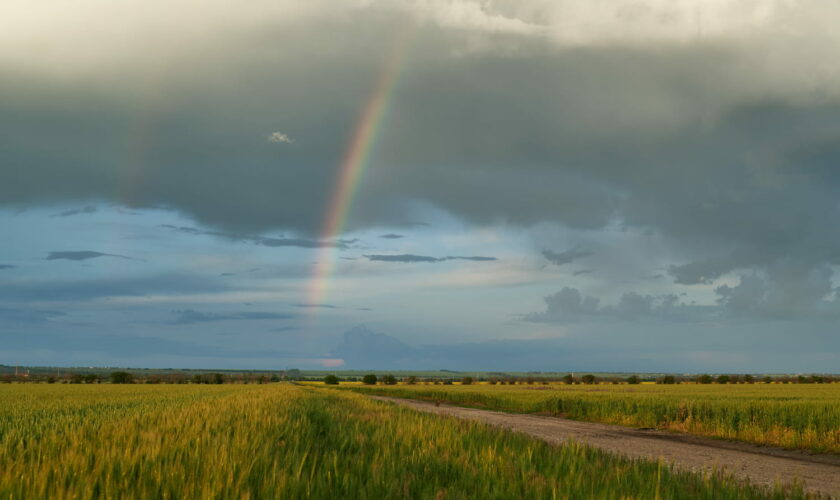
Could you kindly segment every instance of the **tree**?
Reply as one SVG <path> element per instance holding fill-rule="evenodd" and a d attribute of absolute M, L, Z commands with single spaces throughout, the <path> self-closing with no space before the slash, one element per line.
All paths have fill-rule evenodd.
<path fill-rule="evenodd" d="M 660 383 L 663 384 L 675 384 L 675 377 L 671 375 L 666 375 L 661 379 Z"/>
<path fill-rule="evenodd" d="M 461 381 L 462 385 L 469 385 L 473 384 L 473 378 L 469 376 L 465 376 Z"/>
<path fill-rule="evenodd" d="M 727 375 L 719 375 L 716 379 L 716 383 L 721 384 L 726 384 L 730 382 L 730 377 Z"/>
<path fill-rule="evenodd" d="M 703 374 L 698 377 L 696 381 L 699 384 L 711 384 L 713 380 L 711 376 L 707 374 Z"/>
<path fill-rule="evenodd" d="M 640 378 L 636 375 L 632 375 L 626 379 L 627 383 L 633 385 L 640 384 L 641 382 Z"/>
<path fill-rule="evenodd" d="M 417 383 L 417 379 L 416 376 L 409 376 L 403 381 L 408 385 L 414 385 Z"/>
<path fill-rule="evenodd" d="M 325 375 L 324 382 L 326 385 L 339 385 L 339 380 L 337 376 L 331 374 L 326 376 Z"/>
<path fill-rule="evenodd" d="M 595 376 L 591 374 L 587 374 L 581 377 L 583 378 L 581 379 L 584 384 L 591 384 L 595 383 Z"/>
<path fill-rule="evenodd" d="M 771 384 L 773 381 L 772 377 L 768 376 L 764 376 L 762 380 L 765 384 Z"/>
<path fill-rule="evenodd" d="M 376 385 L 377 381 L 378 380 L 376 375 L 374 374 L 368 374 L 363 376 L 362 380 L 363 384 L 368 385 Z"/>
<path fill-rule="evenodd" d="M 573 375 L 571 374 L 566 374 L 562 379 L 562 381 L 566 384 L 570 385 L 574 383 L 575 380 Z"/>
<path fill-rule="evenodd" d="M 128 384 L 133 383 L 133 376 L 131 373 L 124 371 L 117 371 L 111 373 L 109 377 L 112 384 Z"/>
<path fill-rule="evenodd" d="M 383 383 L 386 385 L 396 385 L 397 383 L 397 378 L 390 374 L 383 376 Z"/>

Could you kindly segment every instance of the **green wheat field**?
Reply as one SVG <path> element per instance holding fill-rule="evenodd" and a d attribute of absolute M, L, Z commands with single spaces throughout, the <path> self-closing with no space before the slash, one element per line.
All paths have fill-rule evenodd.
<path fill-rule="evenodd" d="M 718 474 L 704 476 L 674 471 L 661 463 L 625 459 L 572 443 L 555 446 L 480 424 L 423 414 L 348 391 L 277 383 L 261 385 L 232 384 L 228 385 L 35 385 L 11 384 L 0 387 L 0 498 L 62 499 L 67 498 L 487 498 L 802 498 L 799 489 L 764 491 Z M 458 387 L 449 389 L 453 399 L 476 403 L 480 397 L 522 410 L 536 410 L 547 392 Z M 576 394 L 580 401 L 618 405 L 607 393 Z M 653 411 L 648 405 L 662 396 L 650 392 L 637 402 L 641 416 Z M 398 389 L 416 397 L 439 396 L 423 386 Z M 817 427 L 837 414 L 819 416 L 807 411 Z M 820 406 L 818 393 L 811 402 L 793 406 L 802 409 Z M 745 416 L 755 407 L 744 393 Z"/>

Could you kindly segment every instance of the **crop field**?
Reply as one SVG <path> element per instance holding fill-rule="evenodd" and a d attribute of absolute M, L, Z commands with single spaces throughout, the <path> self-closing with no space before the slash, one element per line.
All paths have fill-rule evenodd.
<path fill-rule="evenodd" d="M 680 384 L 672 385 L 560 385 L 421 385 L 365 386 L 347 384 L 347 388 L 364 393 L 380 393 L 397 397 L 444 401 L 452 404 L 515 412 L 559 415 L 567 418 L 639 427 L 653 427 L 713 437 L 820 452 L 840 453 L 840 384 L 763 384 L 717 385 Z"/>
<path fill-rule="evenodd" d="M 557 447 L 514 433 L 469 422 L 428 415 L 371 400 L 359 394 L 285 384 L 247 385 L 11 385 L 0 386 L 0 498 L 533 498 L 785 498 L 803 496 L 799 490 L 763 491 L 718 475 L 706 476 L 677 472 L 658 462 L 628 460 L 572 443 Z M 492 394 L 483 387 L 476 394 Z M 451 393 L 466 396 L 463 389 Z"/>

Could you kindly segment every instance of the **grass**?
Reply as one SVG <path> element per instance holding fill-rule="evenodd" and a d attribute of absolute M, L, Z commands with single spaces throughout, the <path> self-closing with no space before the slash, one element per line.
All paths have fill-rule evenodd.
<path fill-rule="evenodd" d="M 654 427 L 706 436 L 819 452 L 840 453 L 840 384 L 811 385 L 784 385 L 780 384 L 710 385 L 681 384 L 675 385 L 483 385 L 425 385 L 369 386 L 347 385 L 342 387 L 365 393 L 384 393 L 398 397 L 445 401 L 456 405 L 480 407 L 512 412 L 553 414 L 575 419 L 639 427 Z"/>
<path fill-rule="evenodd" d="M 742 485 L 729 478 L 676 472 L 656 462 L 627 460 L 576 444 L 554 446 L 520 435 L 479 424 L 429 415 L 375 401 L 353 393 L 280 384 L 258 385 L 12 385 L 0 387 L 0 498 L 436 498 L 779 498 L 802 497 L 799 489 L 771 492 Z"/>

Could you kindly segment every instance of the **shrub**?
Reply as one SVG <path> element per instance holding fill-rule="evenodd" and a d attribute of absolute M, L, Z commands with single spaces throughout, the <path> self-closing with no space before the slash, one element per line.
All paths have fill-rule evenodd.
<path fill-rule="evenodd" d="M 326 385 L 339 385 L 339 380 L 337 376 L 331 374 L 326 376 L 325 375 L 324 382 Z"/>
<path fill-rule="evenodd" d="M 408 385 L 414 385 L 417 383 L 417 379 L 416 376 L 409 376 L 403 381 Z"/>
<path fill-rule="evenodd" d="M 632 375 L 626 379 L 627 383 L 633 385 L 639 384 L 641 383 L 641 379 L 637 376 L 636 375 Z"/>
<path fill-rule="evenodd" d="M 469 385 L 473 384 L 473 378 L 468 376 L 466 377 L 464 377 L 461 382 L 463 386 L 464 385 Z"/>
<path fill-rule="evenodd" d="M 721 384 L 726 384 L 730 382 L 730 377 L 727 375 L 719 375 L 716 379 L 716 383 Z"/>
<path fill-rule="evenodd" d="M 574 383 L 575 380 L 572 374 L 566 374 L 562 379 L 562 381 L 566 384 L 570 385 Z"/>
<path fill-rule="evenodd" d="M 699 384 L 711 384 L 713 380 L 711 376 L 707 374 L 704 374 L 699 376 L 695 381 Z"/>
<path fill-rule="evenodd" d="M 128 384 L 133 383 L 133 376 L 131 373 L 124 371 L 117 371 L 111 373 L 109 377 L 112 384 Z"/>
<path fill-rule="evenodd" d="M 386 385 L 396 385 L 397 381 L 396 377 L 390 374 L 383 376 L 383 383 Z"/>
<path fill-rule="evenodd" d="M 676 382 L 675 377 L 674 377 L 670 375 L 665 375 L 661 380 L 657 381 L 662 384 L 675 384 Z"/>
<path fill-rule="evenodd" d="M 362 380 L 363 384 L 368 385 L 375 385 L 377 382 L 377 376 L 374 374 L 368 374 L 363 376 Z"/>
<path fill-rule="evenodd" d="M 765 384 L 771 384 L 773 381 L 772 377 L 768 376 L 764 376 L 762 380 Z"/>

